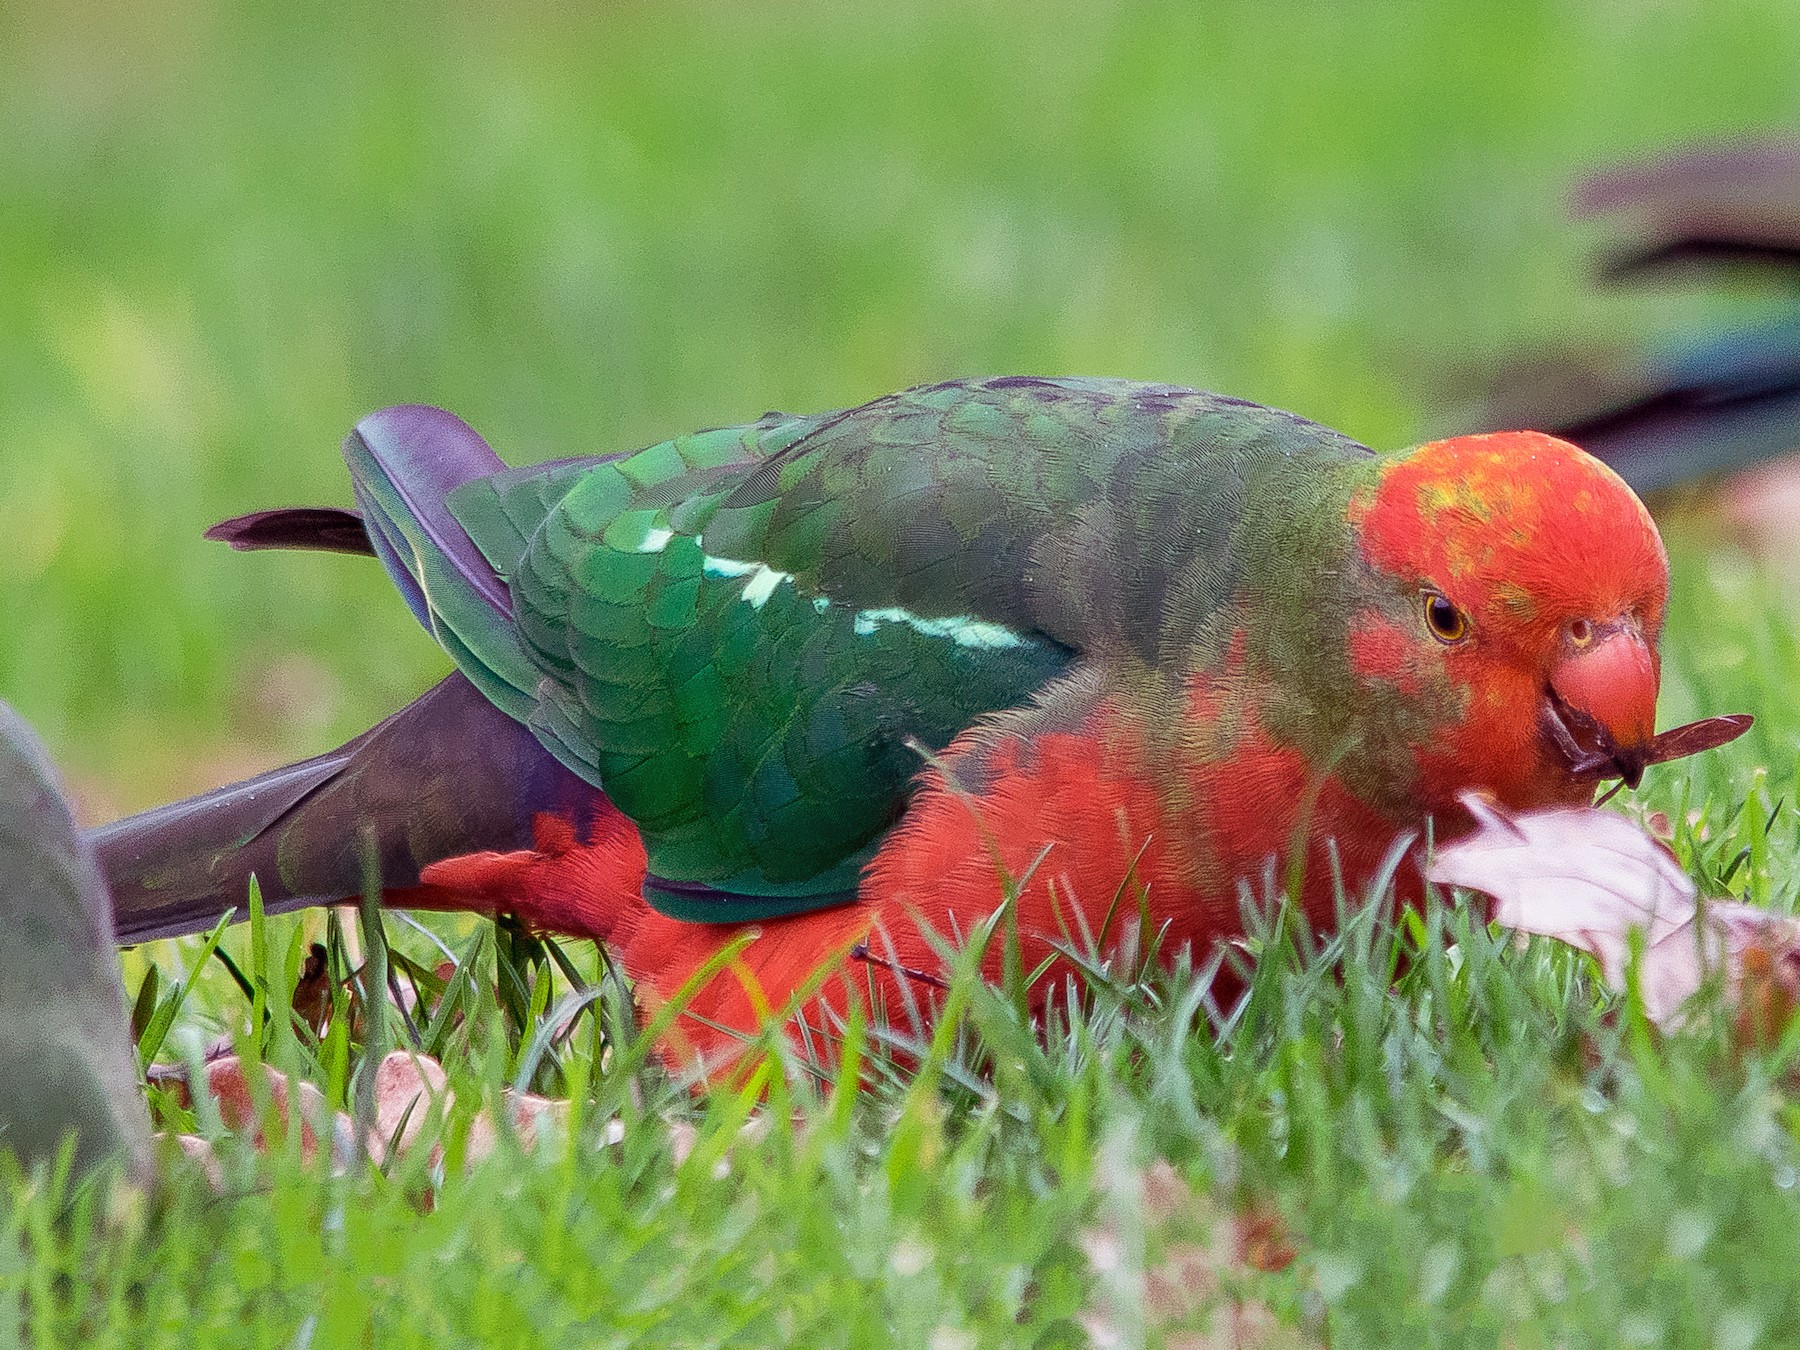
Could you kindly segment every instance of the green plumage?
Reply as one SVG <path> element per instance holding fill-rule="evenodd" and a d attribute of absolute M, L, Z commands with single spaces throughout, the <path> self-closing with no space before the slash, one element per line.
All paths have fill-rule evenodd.
<path fill-rule="evenodd" d="M 364 511 L 416 554 L 401 565 L 426 598 L 434 628 L 470 678 L 638 823 L 650 856 L 652 904 L 683 917 L 751 917 L 830 904 L 855 887 L 859 869 L 903 808 L 924 747 L 937 751 L 986 713 L 1055 705 L 1082 668 L 1188 668 L 1228 639 L 1218 618 L 1243 586 L 1243 561 L 1256 547 L 1250 502 L 1279 503 L 1283 515 L 1336 521 L 1338 547 L 1348 547 L 1343 505 L 1371 452 L 1330 430 L 1254 404 L 1170 387 L 1101 380 L 1004 379 L 915 388 L 851 410 L 801 418 L 771 414 L 752 425 L 679 437 L 625 457 L 500 472 L 450 491 L 449 510 L 509 591 L 510 615 L 485 602 L 423 533 L 402 493 L 351 452 Z"/>

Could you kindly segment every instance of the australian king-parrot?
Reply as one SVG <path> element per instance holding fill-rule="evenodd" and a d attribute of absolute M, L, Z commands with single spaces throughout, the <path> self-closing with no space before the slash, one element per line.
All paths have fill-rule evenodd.
<path fill-rule="evenodd" d="M 1111 943 L 1143 903 L 1168 953 L 1241 933 L 1240 881 L 1294 867 L 1310 920 L 1333 923 L 1339 891 L 1359 896 L 1400 840 L 1468 828 L 1457 794 L 1476 789 L 1515 809 L 1589 801 L 1607 777 L 1635 786 L 1646 765 L 1729 739 L 1748 719 L 1718 719 L 1655 735 L 1666 558 L 1651 517 L 1615 473 L 1570 444 L 1532 432 L 1461 437 L 1384 455 L 1295 415 L 1211 393 L 1117 380 L 1012 377 L 916 387 L 851 409 L 684 435 L 632 453 L 507 468 L 466 424 L 432 407 L 398 407 L 368 416 L 345 443 L 358 510 L 260 511 L 213 531 L 240 547 L 317 547 L 375 554 L 459 672 L 339 752 L 99 830 L 124 941 L 192 928 L 241 903 L 252 871 L 274 909 L 355 895 L 371 838 L 390 904 L 516 913 L 527 925 L 602 941 L 649 1005 L 666 998 L 748 924 L 758 931 L 735 965 L 695 996 L 677 1053 L 725 1053 L 827 963 L 852 957 L 818 995 L 833 1015 L 852 997 L 930 1001 L 945 964 L 930 935 L 967 936 L 1000 906 L 1012 877 L 1023 968 L 1057 967 L 1057 944 Z M 1411 862 L 1396 879 L 1402 899 L 1423 887 Z"/>

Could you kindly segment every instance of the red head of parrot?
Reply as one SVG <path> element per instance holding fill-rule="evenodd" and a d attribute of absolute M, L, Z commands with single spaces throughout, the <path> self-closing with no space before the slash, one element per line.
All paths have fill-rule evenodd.
<path fill-rule="evenodd" d="M 1435 803 L 1458 782 L 1481 781 L 1502 800 L 1521 807 L 1588 800 L 1599 777 L 1620 777 L 1634 786 L 1651 755 L 1660 670 L 1655 645 L 1661 630 L 1668 589 L 1667 560 L 1659 534 L 1643 504 L 1613 471 L 1577 447 L 1542 433 L 1515 432 L 1461 437 L 1428 444 L 1390 462 L 1358 508 L 1362 550 L 1374 568 L 1419 592 L 1418 645 L 1431 646 L 1454 697 L 1454 712 L 1416 752 L 1426 798 Z"/>

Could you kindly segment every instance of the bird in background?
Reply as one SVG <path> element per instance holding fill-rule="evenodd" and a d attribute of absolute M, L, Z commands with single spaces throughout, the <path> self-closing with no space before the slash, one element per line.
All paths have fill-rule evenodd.
<path fill-rule="evenodd" d="M 7 936 L 0 953 L 0 1151 L 11 1151 L 24 1166 L 51 1165 L 73 1135 L 73 1169 L 83 1175 L 112 1160 L 141 1181 L 149 1176 L 150 1124 L 128 1027 L 107 892 L 88 844 L 80 838 L 42 747 L 23 720 L 0 702 L 0 918 Z"/>
<path fill-rule="evenodd" d="M 371 851 L 390 904 L 515 915 L 535 928 L 599 940 L 653 1008 L 741 934 L 754 934 L 731 968 L 701 987 L 665 1049 L 675 1059 L 727 1057 L 775 1011 L 829 1024 L 853 1001 L 930 1006 L 946 969 L 940 943 L 976 932 L 1015 884 L 1019 954 L 1040 1004 L 1081 946 L 1112 952 L 1143 909 L 1168 951 L 1207 952 L 1242 931 L 1241 887 L 1281 868 L 1316 927 L 1393 868 L 1401 901 L 1424 887 L 1409 841 L 1470 828 L 1459 794 L 1475 789 L 1514 809 L 1589 802 L 1602 779 L 1636 786 L 1648 765 L 1730 740 L 1750 719 L 1717 717 L 1658 735 L 1654 726 L 1667 569 L 1656 526 L 1618 475 L 1571 444 L 1533 431 L 1459 437 L 1385 455 L 1292 414 L 1211 393 L 1115 380 L 1012 377 L 917 387 L 850 409 L 683 435 L 639 451 L 510 468 L 451 413 L 405 406 L 368 416 L 345 443 L 357 509 L 263 510 L 212 531 L 238 548 L 327 548 L 375 555 L 458 673 L 340 751 L 97 830 L 125 941 L 196 929 L 242 901 L 253 871 L 272 911 L 356 895 Z"/>
<path fill-rule="evenodd" d="M 1552 350 L 1519 360 L 1492 379 L 1482 421 L 1491 426 L 1542 425 L 1605 460 L 1637 491 L 1656 503 L 1684 488 L 1752 470 L 1800 450 L 1800 141 L 1766 141 L 1698 148 L 1592 175 L 1574 193 L 1574 209 L 1579 216 L 1605 219 L 1618 233 L 1599 270 L 1608 282 L 1646 285 L 1725 284 L 1762 301 L 1758 318 L 1673 342 L 1661 350 Z M 1780 528 L 1787 531 L 1800 488 L 1766 475 L 1761 483 L 1745 477 L 1727 496 L 1728 511 L 1755 513 L 1754 495 L 1778 487 L 1785 500 Z"/>

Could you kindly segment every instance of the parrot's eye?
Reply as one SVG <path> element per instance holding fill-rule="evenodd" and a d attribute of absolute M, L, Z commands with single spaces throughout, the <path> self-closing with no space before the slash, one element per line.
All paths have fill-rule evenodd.
<path fill-rule="evenodd" d="M 1567 630 L 1569 638 L 1574 646 L 1578 648 L 1585 648 L 1592 642 L 1594 634 L 1593 624 L 1589 620 L 1583 619 L 1577 619 L 1570 623 Z"/>
<path fill-rule="evenodd" d="M 1424 591 L 1422 598 L 1423 612 L 1426 624 L 1433 636 L 1441 642 L 1448 644 L 1458 643 L 1469 635 L 1470 623 L 1464 612 L 1442 594 L 1434 591 Z"/>

